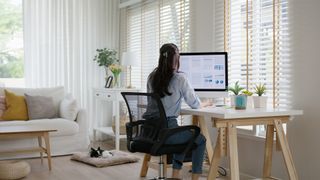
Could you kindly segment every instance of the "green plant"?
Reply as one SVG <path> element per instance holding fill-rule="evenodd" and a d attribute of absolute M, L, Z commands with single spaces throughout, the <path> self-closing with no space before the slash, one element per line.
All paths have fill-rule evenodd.
<path fill-rule="evenodd" d="M 241 87 L 240 88 L 239 81 L 237 81 L 234 86 L 235 87 L 229 87 L 228 90 L 229 91 L 234 93 L 234 95 L 239 95 L 240 93 L 240 92 L 245 88 Z"/>
<path fill-rule="evenodd" d="M 263 96 L 261 95 L 265 94 L 266 90 L 265 84 L 261 84 L 261 82 L 258 86 L 257 83 L 254 88 L 255 93 L 259 96 Z"/>
<path fill-rule="evenodd" d="M 117 56 L 116 58 L 117 51 L 112 49 L 104 48 L 102 49 L 97 49 L 98 54 L 96 55 L 95 56 L 93 60 L 97 62 L 99 66 L 103 66 L 107 67 L 114 63 L 118 61 Z"/>
<path fill-rule="evenodd" d="M 244 90 L 243 92 L 242 90 L 242 94 L 249 96 L 252 96 L 253 94 L 254 93 L 248 90 Z"/>

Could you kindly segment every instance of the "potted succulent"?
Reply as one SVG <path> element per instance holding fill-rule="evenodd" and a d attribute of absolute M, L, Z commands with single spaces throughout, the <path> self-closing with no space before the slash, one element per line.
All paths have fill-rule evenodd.
<path fill-rule="evenodd" d="M 243 94 L 247 96 L 247 107 L 249 108 L 253 108 L 253 95 L 252 97 L 253 93 L 253 92 L 250 91 L 246 89 L 247 90 L 243 90 L 242 93 Z"/>
<path fill-rule="evenodd" d="M 254 93 L 258 95 L 259 96 L 253 96 L 254 108 L 265 108 L 267 104 L 267 96 L 261 96 L 266 93 L 266 88 L 265 84 L 263 84 L 259 83 L 261 84 L 256 84 L 254 88 Z"/>
<path fill-rule="evenodd" d="M 231 96 L 231 106 L 235 106 L 235 109 L 246 109 L 247 99 L 247 95 L 243 94 L 241 94 L 241 91 L 245 89 L 239 85 L 239 81 L 237 81 L 234 86 L 235 87 L 229 87 L 228 90 L 229 91 L 233 93 L 234 95 L 235 96 Z"/>

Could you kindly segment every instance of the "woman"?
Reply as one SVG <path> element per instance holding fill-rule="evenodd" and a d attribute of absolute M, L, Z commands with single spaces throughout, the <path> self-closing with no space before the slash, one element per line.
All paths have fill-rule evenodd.
<path fill-rule="evenodd" d="M 168 121 L 168 127 L 173 128 L 178 126 L 177 119 L 180 113 L 181 105 L 183 99 L 191 108 L 199 108 L 205 106 L 211 105 L 211 102 L 201 103 L 199 99 L 195 94 L 194 90 L 193 90 L 184 74 L 178 71 L 180 63 L 179 62 L 179 50 L 175 44 L 170 43 L 168 44 L 164 44 L 160 49 L 160 55 L 158 65 L 158 67 L 148 76 L 147 91 L 159 94 L 166 112 L 166 114 Z M 202 172 L 202 167 L 204 155 L 206 140 L 204 136 L 200 134 L 195 141 L 197 148 L 192 151 L 192 180 L 197 180 Z M 173 154 L 173 178 L 179 178 L 180 170 L 182 167 L 182 163 L 184 158 L 184 154 Z M 171 137 L 165 142 L 169 144 L 182 143 L 188 140 L 191 136 L 191 132 L 185 131 Z"/>

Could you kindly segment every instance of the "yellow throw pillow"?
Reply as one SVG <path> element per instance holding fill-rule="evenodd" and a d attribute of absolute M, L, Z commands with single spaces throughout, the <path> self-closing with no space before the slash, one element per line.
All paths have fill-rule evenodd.
<path fill-rule="evenodd" d="M 6 104 L 7 108 L 3 114 L 2 119 L 5 120 L 28 120 L 28 114 L 27 107 L 24 96 L 19 96 L 13 93 L 6 90 L 5 91 Z"/>

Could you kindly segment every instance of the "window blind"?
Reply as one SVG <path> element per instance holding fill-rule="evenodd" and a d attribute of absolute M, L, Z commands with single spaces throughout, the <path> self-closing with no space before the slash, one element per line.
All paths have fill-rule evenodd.
<path fill-rule="evenodd" d="M 252 90 L 255 84 L 262 83 L 266 84 L 267 88 L 267 95 L 269 98 L 269 105 L 276 107 L 290 107 L 291 102 L 290 100 L 291 72 L 290 67 L 288 19 L 288 0 L 216 0 L 215 22 L 216 50 L 225 51 L 229 52 L 229 81 L 231 85 L 238 81 L 245 88 Z"/>
<path fill-rule="evenodd" d="M 165 43 L 174 43 L 179 47 L 180 51 L 187 51 L 190 47 L 190 5 L 189 0 L 170 0 L 152 1 L 148 1 L 142 1 L 141 3 L 125 8 L 121 13 L 123 13 L 121 22 L 125 22 L 122 26 L 124 30 L 122 36 L 125 37 L 121 46 L 121 51 L 132 51 L 139 52 L 139 58 L 141 63 L 137 66 L 133 67 L 132 72 L 132 85 L 145 91 L 148 76 L 157 65 L 158 61 L 159 51 L 160 46 Z"/>
<path fill-rule="evenodd" d="M 268 96 L 268 105 L 281 108 L 291 108 L 291 96 L 290 92 L 291 84 L 291 74 L 289 40 L 288 7 L 288 0 L 215 0 L 215 25 L 216 49 L 222 51 L 227 51 L 229 55 L 229 75 L 229 85 L 233 85 L 237 80 L 245 88 L 253 92 L 253 87 L 257 84 L 261 83 L 266 85 L 267 89 L 266 96 Z M 258 127 L 258 131 L 264 128 Z M 256 128 L 248 128 L 253 130 Z"/>

